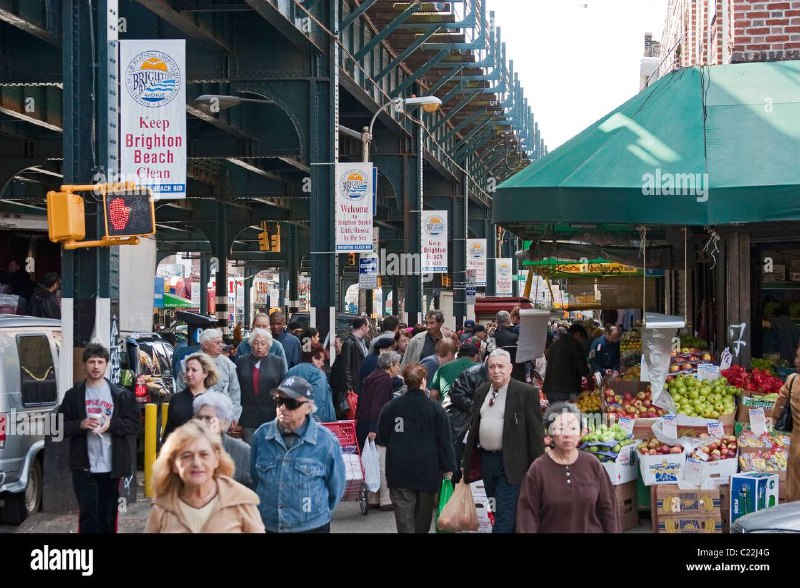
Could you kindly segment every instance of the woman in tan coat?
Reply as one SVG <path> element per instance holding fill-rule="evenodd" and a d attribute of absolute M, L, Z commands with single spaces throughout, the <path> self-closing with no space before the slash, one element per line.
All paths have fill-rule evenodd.
<path fill-rule="evenodd" d="M 150 533 L 264 533 L 265 529 L 258 510 L 259 499 L 255 493 L 232 479 L 234 468 L 233 461 L 221 446 L 220 438 L 198 420 L 192 420 L 175 430 L 166 441 L 154 466 L 153 486 L 155 497 L 145 530 Z"/>
<path fill-rule="evenodd" d="M 790 448 L 787 466 L 787 479 L 785 489 L 786 502 L 800 500 L 800 429 L 798 423 L 800 423 L 800 375 L 796 374 L 790 374 L 781 390 L 774 406 L 772 415 L 773 421 L 777 420 L 781 414 L 787 401 L 790 401 L 791 412 L 794 424 L 791 436 Z M 794 361 L 796 370 L 800 373 L 800 346 L 798 346 Z"/>

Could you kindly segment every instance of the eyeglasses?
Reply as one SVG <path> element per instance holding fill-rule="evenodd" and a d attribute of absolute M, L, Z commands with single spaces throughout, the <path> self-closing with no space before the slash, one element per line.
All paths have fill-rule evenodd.
<path fill-rule="evenodd" d="M 218 419 L 219 418 L 215 416 L 201 415 L 196 415 L 195 414 L 194 419 L 199 421 L 203 421 L 210 424 L 216 423 Z"/>
<path fill-rule="evenodd" d="M 273 400 L 276 406 L 284 405 L 286 409 L 291 410 L 295 410 L 307 402 L 300 402 L 296 400 L 283 397 L 279 396 L 274 396 Z"/>
<path fill-rule="evenodd" d="M 488 402 L 488 406 L 491 407 L 493 406 L 496 400 L 498 394 L 497 390 L 493 388 L 491 392 L 491 396 Z"/>

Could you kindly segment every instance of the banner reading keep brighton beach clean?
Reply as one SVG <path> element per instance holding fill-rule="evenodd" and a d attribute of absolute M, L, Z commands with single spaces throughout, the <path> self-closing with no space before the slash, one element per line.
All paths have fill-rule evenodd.
<path fill-rule="evenodd" d="M 467 239 L 467 261 L 466 270 L 475 270 L 476 274 L 475 286 L 482 287 L 486 287 L 486 267 L 487 257 L 486 253 L 487 249 L 486 243 L 486 239 Z"/>
<path fill-rule="evenodd" d="M 185 40 L 158 40 L 120 40 L 120 179 L 136 181 L 138 186 L 149 186 L 155 198 L 186 198 L 186 91 Z"/>
<path fill-rule="evenodd" d="M 371 251 L 373 247 L 373 175 L 371 163 L 338 163 L 335 167 L 335 245 L 337 253 Z"/>
<path fill-rule="evenodd" d="M 422 273 L 448 273 L 448 242 L 447 211 L 436 210 L 434 211 L 423 211 L 422 216 L 421 237 Z"/>
<path fill-rule="evenodd" d="M 513 267 L 511 258 L 495 258 L 495 265 L 496 296 L 513 296 Z"/>

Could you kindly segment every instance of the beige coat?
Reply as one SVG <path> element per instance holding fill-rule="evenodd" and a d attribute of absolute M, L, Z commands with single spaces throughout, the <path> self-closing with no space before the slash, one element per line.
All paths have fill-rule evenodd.
<path fill-rule="evenodd" d="M 265 529 L 258 508 L 259 500 L 257 494 L 227 476 L 219 476 L 217 480 L 218 486 L 219 508 L 211 515 L 201 532 L 206 533 L 264 533 Z M 189 533 L 189 527 L 181 511 L 177 492 L 168 495 L 156 497 L 145 527 L 145 533 Z"/>
<path fill-rule="evenodd" d="M 791 436 L 790 448 L 787 467 L 787 477 L 784 494 L 787 502 L 800 500 L 800 376 L 789 376 L 788 381 L 792 384 L 791 399 L 791 410 L 794 424 Z M 778 419 L 789 396 L 789 390 L 785 384 L 781 389 L 773 410 L 773 421 Z"/>

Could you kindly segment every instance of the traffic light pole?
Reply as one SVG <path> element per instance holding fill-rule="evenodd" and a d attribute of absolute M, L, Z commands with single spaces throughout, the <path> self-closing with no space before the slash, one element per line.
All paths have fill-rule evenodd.
<path fill-rule="evenodd" d="M 63 155 L 64 184 L 87 184 L 99 172 L 106 176 L 110 164 L 115 162 L 116 144 L 109 135 L 110 121 L 116 117 L 116 101 L 109 103 L 110 45 L 117 37 L 118 6 L 116 0 L 100 0 L 93 2 L 62 0 L 63 26 L 63 104 L 64 112 Z M 110 247 L 62 250 L 62 339 L 64 346 L 60 357 L 59 388 L 63 392 L 85 376 L 81 360 L 83 348 L 94 339 L 109 347 L 111 332 L 111 298 L 118 295 L 112 277 L 118 285 L 118 261 L 113 268 Z M 43 509 L 48 512 L 65 512 L 75 508 L 70 474 L 68 443 L 52 443 L 48 439 L 44 456 Z M 87 216 L 86 239 L 97 239 L 102 235 L 103 209 L 96 196 L 90 194 L 85 197 L 85 209 Z"/>

